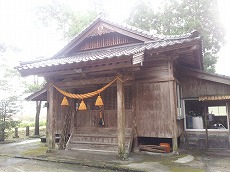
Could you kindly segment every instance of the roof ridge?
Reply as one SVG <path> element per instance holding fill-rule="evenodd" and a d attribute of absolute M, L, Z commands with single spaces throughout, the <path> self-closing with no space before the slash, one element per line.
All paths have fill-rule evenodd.
<path fill-rule="evenodd" d="M 201 37 L 201 35 L 199 31 L 195 30 L 192 31 L 187 33 L 186 33 L 174 35 L 162 35 L 163 39 L 167 39 L 172 40 L 181 39 L 190 38 Z"/>
<path fill-rule="evenodd" d="M 190 33 L 186 33 L 181 35 L 169 35 L 167 36 L 159 34 L 152 34 L 151 32 L 137 28 L 137 27 L 129 25 L 126 23 L 121 23 L 112 21 L 102 15 L 99 15 L 87 26 L 79 33 L 74 36 L 63 48 L 52 57 L 51 58 L 51 59 L 55 58 L 60 57 L 59 55 L 69 46 L 73 43 L 84 34 L 94 25 L 98 22 L 100 22 L 100 21 L 127 31 L 152 40 L 154 41 L 158 41 L 163 39 L 167 40 L 166 39 L 172 40 L 175 39 L 191 38 L 195 37 L 198 35 L 200 35 L 198 31 L 194 31 Z"/>
<path fill-rule="evenodd" d="M 129 31 L 133 31 L 134 33 L 138 33 L 143 36 L 147 36 L 147 37 L 152 39 L 153 38 L 158 38 L 157 35 L 158 34 L 153 34 L 150 32 L 136 27 L 128 24 L 126 23 L 116 22 L 112 21 L 107 18 L 102 16 L 101 18 L 100 16 L 101 21 L 114 25 L 118 27 L 121 27 L 123 29 L 127 29 L 125 30 L 129 29 Z"/>
<path fill-rule="evenodd" d="M 129 25 L 125 23 L 114 22 L 105 17 L 101 15 L 100 15 L 96 17 L 92 22 L 82 29 L 82 31 L 77 34 L 64 46 L 62 50 L 56 53 L 52 58 L 56 58 L 61 51 L 70 45 L 85 33 L 95 24 L 100 21 L 113 25 L 117 27 L 141 36 L 151 39 L 160 39 L 154 35 L 156 34 L 151 34 L 150 32 L 143 30 L 133 26 Z"/>
<path fill-rule="evenodd" d="M 149 31 L 144 30 L 136 27 L 134 26 L 132 26 L 126 23 L 121 23 L 112 21 L 103 16 L 100 16 L 101 21 L 103 21 L 117 26 L 124 27 L 124 29 L 127 28 L 133 30 L 135 32 L 140 32 L 140 34 L 143 34 L 144 32 L 145 35 L 152 36 L 156 38 L 163 39 L 175 39 L 192 38 L 201 36 L 202 35 L 198 32 L 200 31 L 194 30 L 190 32 L 176 35 L 170 35 L 156 34 L 158 33 L 154 34 L 153 34 Z"/>

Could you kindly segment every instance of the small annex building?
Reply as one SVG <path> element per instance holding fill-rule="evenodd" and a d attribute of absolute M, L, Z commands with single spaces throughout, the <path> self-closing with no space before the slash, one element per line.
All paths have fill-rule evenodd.
<path fill-rule="evenodd" d="M 48 103 L 47 126 L 48 149 L 54 148 L 55 134 L 60 134 L 65 123 L 66 113 L 62 105 L 66 105 L 66 99 L 64 103 L 62 98 L 67 98 L 70 111 L 70 123 L 68 123 L 68 133 L 70 137 L 67 144 L 67 149 L 77 149 L 88 150 L 92 148 L 108 151 L 115 151 L 121 154 L 131 152 L 132 145 L 145 144 L 158 144 L 163 141 L 170 144 L 174 152 L 178 151 L 178 146 L 197 148 L 229 148 L 229 135 L 230 81 L 229 77 L 206 73 L 203 69 L 202 36 L 196 31 L 182 35 L 170 36 L 156 35 L 128 25 L 118 24 L 102 18 L 97 18 L 83 31 L 51 58 L 21 63 L 17 68 L 22 76 L 36 75 L 43 76 L 47 82 L 45 90 L 38 92 L 38 98 L 35 94 L 31 95 L 30 100 L 46 99 Z M 103 102 L 103 106 L 94 106 L 99 95 Z M 85 104 L 87 110 L 82 110 Z"/>

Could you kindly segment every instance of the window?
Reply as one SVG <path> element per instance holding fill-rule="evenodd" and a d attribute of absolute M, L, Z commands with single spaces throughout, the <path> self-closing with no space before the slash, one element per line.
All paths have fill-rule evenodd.
<path fill-rule="evenodd" d="M 117 108 L 117 88 L 115 87 L 111 87 L 107 88 L 102 94 L 102 98 L 104 103 L 104 109 L 107 110 L 116 110 Z M 125 105 L 125 109 L 132 109 L 132 89 L 131 85 L 128 85 L 124 87 L 124 95 Z"/>
<path fill-rule="evenodd" d="M 186 129 L 199 129 L 204 130 L 207 125 L 207 129 L 220 129 L 218 130 L 228 129 L 227 109 L 226 104 L 225 102 L 219 101 L 214 101 L 204 102 L 196 100 L 185 100 L 185 104 L 186 124 Z"/>
<path fill-rule="evenodd" d="M 207 126 L 208 128 L 213 129 L 226 129 L 228 128 L 227 123 L 227 111 L 226 106 L 209 106 L 208 109 Z"/>

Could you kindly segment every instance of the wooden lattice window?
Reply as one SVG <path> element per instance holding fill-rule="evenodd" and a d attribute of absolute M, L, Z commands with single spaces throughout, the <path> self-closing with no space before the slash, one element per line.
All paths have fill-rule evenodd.
<path fill-rule="evenodd" d="M 115 87 L 110 87 L 106 89 L 102 94 L 103 99 L 104 103 L 104 109 L 107 110 L 116 110 L 117 108 L 117 88 Z M 124 90 L 125 92 L 124 96 L 125 102 L 125 109 L 132 109 L 132 88 L 129 84 L 129 86 L 125 86 Z"/>
<path fill-rule="evenodd" d="M 132 109 L 132 89 L 131 85 L 127 85 L 129 86 L 125 86 L 124 90 L 125 88 L 125 95 L 124 93 L 125 101 L 125 109 Z"/>

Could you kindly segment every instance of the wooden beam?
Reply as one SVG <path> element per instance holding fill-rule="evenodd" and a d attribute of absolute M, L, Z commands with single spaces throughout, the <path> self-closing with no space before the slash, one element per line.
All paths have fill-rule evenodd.
<path fill-rule="evenodd" d="M 55 100 L 54 93 L 54 87 L 50 84 L 48 84 L 47 94 L 48 104 L 49 102 L 47 116 L 47 121 L 46 130 L 48 130 L 47 133 L 48 134 L 47 137 L 47 142 L 48 148 L 47 152 L 49 152 L 53 149 L 55 148 L 55 113 L 56 115 L 55 110 L 55 105 L 54 98 Z"/>
<path fill-rule="evenodd" d="M 204 118 L 205 126 L 206 140 L 206 147 L 208 151 L 209 147 L 209 142 L 208 131 L 208 127 L 207 124 L 208 126 L 207 122 L 208 118 L 207 120 L 208 112 L 208 107 L 206 103 L 204 103 Z"/>
<path fill-rule="evenodd" d="M 230 109 L 229 111 L 230 107 L 230 101 L 227 102 L 227 106 L 228 112 L 227 110 L 228 114 L 227 112 L 228 118 L 227 116 L 228 122 L 227 120 L 228 124 L 228 128 L 230 126 Z M 228 131 L 229 135 L 228 136 L 229 140 L 228 138 L 229 146 L 230 149 L 230 130 L 228 129 L 229 133 Z"/>
<path fill-rule="evenodd" d="M 124 97 L 124 83 L 120 80 L 118 78 L 117 83 L 117 121 L 118 139 L 118 155 L 121 159 L 125 159 L 126 158 L 125 149 L 125 114 Z"/>
<path fill-rule="evenodd" d="M 169 57 L 168 60 L 168 73 L 169 77 L 173 77 L 174 76 L 173 65 L 173 61 L 171 57 Z"/>
<path fill-rule="evenodd" d="M 78 73 L 85 74 L 92 73 L 102 71 L 112 71 L 117 69 L 126 68 L 131 68 L 137 66 L 136 64 L 135 66 L 131 64 L 131 61 L 124 61 L 126 62 L 121 62 L 106 64 L 98 65 L 94 67 L 94 66 L 82 68 L 81 70 L 83 71 L 79 72 L 76 72 L 76 69 L 72 68 L 72 69 L 63 70 L 55 71 L 50 71 L 46 73 L 41 73 L 39 74 L 45 77 L 59 76 L 63 75 L 80 74 Z"/>
<path fill-rule="evenodd" d="M 130 62 L 130 65 L 132 65 L 132 56 L 124 56 L 126 55 L 118 57 L 100 59 L 85 61 L 87 62 L 83 61 L 75 63 L 75 62 L 68 64 L 69 63 L 64 64 L 54 65 L 42 67 L 35 68 L 29 69 L 31 68 L 23 69 L 20 72 L 22 76 L 34 75 L 35 74 L 40 76 L 44 76 L 45 73 L 47 73 L 59 71 L 66 71 L 76 69 L 81 69 L 91 67 L 95 67 L 110 64 L 129 62 Z"/>
<path fill-rule="evenodd" d="M 95 78 L 84 79 L 80 79 L 71 81 L 59 82 L 54 82 L 54 86 L 55 85 L 62 88 L 65 87 L 71 88 L 72 86 L 72 88 L 83 87 L 89 85 L 95 85 L 108 83 L 115 79 L 116 76 L 111 76 L 113 77 L 103 77 L 97 78 L 93 77 Z M 134 78 L 130 75 L 127 75 L 123 77 L 124 81 L 132 80 Z"/>
<path fill-rule="evenodd" d="M 174 81 L 169 81 L 169 85 L 170 99 L 170 109 L 172 121 L 172 128 L 173 134 L 172 132 L 173 137 L 172 138 L 172 142 L 173 154 L 178 154 L 178 144 L 177 140 L 178 136 L 177 127 L 177 120 L 176 101 L 177 103 L 176 98 L 176 82 Z"/>
<path fill-rule="evenodd" d="M 164 82 L 173 81 L 176 79 L 173 77 L 161 77 L 163 78 L 159 78 L 147 79 L 148 78 L 142 79 L 136 79 L 135 81 L 131 81 L 134 83 L 138 82 L 139 83 L 155 83 Z"/>

